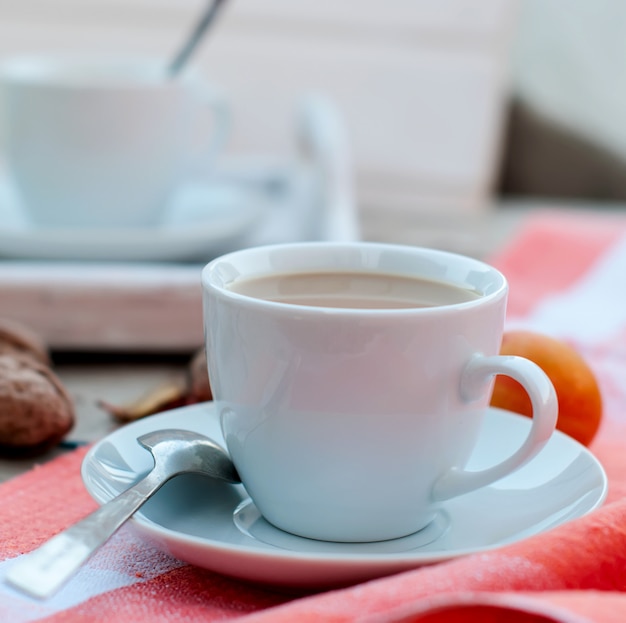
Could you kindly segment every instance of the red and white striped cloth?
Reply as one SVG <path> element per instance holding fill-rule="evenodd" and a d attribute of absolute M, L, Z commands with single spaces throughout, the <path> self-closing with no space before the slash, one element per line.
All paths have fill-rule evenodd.
<path fill-rule="evenodd" d="M 544 620 L 541 615 L 558 622 L 621 622 L 626 620 L 626 503 L 626 218 L 554 211 L 534 215 L 512 241 L 491 261 L 507 275 L 510 285 L 509 326 L 522 325 L 567 339 L 585 355 L 600 379 L 605 405 L 603 424 L 591 447 L 608 472 L 610 487 L 608 503 L 590 515 L 518 543 L 492 551 L 334 591 L 305 596 L 288 595 L 247 584 L 184 564 L 137 540 L 131 529 L 123 528 L 56 597 L 44 602 L 33 601 L 0 584 L 0 622 L 42 621 L 127 623 L 137 621 L 190 623 L 229 620 L 244 622 L 320 621 L 409 622 L 506 621 L 516 623 Z M 33 470 L 0 486 L 0 578 L 14 559 L 89 512 L 95 505 L 83 488 L 78 470 L 85 450 L 79 450 Z"/>

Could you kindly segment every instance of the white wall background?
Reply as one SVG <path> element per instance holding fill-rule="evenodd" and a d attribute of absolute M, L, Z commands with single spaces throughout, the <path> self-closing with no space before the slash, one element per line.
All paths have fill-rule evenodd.
<path fill-rule="evenodd" d="M 518 32 L 512 54 L 512 84 L 516 95 L 545 117 L 611 151 L 621 158 L 626 158 L 626 5 L 623 0 L 524 0 L 521 6 Z"/>
<path fill-rule="evenodd" d="M 444 214 L 479 211 L 487 204 L 499 154 L 504 104 L 508 86 L 509 50 L 516 19 L 515 0 L 308 0 L 232 0 L 195 59 L 206 74 L 230 92 L 237 126 L 230 148 L 231 153 L 288 153 L 293 145 L 293 118 L 298 99 L 311 90 L 324 92 L 335 101 L 345 121 L 353 150 L 357 199 L 362 206 Z M 205 3 L 195 0 L 0 0 L 0 59 L 14 54 L 62 51 L 154 54 L 170 58 Z"/>

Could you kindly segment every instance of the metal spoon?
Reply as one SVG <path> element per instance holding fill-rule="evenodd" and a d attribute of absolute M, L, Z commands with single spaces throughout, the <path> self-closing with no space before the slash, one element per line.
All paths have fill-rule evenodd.
<path fill-rule="evenodd" d="M 190 57 L 199 43 L 207 32 L 209 27 L 213 22 L 224 0 L 212 0 L 206 11 L 195 25 L 189 36 L 168 67 L 168 75 L 173 76 L 179 73 Z"/>
<path fill-rule="evenodd" d="M 154 467 L 143 479 L 74 525 L 55 536 L 12 566 L 4 580 L 16 588 L 36 598 L 47 598 L 56 592 L 78 569 L 100 547 L 166 482 L 178 474 L 193 472 L 232 483 L 239 483 L 240 479 L 229 457 L 221 447 L 206 437 L 189 431 L 169 429 L 152 432 L 139 437 L 137 441 L 154 455 Z"/>

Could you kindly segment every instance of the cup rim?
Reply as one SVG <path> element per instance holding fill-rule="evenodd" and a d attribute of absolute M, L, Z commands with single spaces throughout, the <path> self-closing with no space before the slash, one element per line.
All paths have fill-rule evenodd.
<path fill-rule="evenodd" d="M 493 266 L 479 259 L 453 252 L 426 247 L 400 244 L 362 241 L 343 242 L 318 241 L 273 244 L 246 248 L 230 252 L 215 258 L 203 267 L 201 274 L 202 289 L 206 292 L 213 291 L 226 300 L 273 311 L 303 314 L 315 314 L 352 315 L 374 317 L 390 315 L 422 315 L 450 313 L 482 306 L 506 296 L 508 292 L 508 282 L 504 274 Z M 472 300 L 428 307 L 388 308 L 359 308 L 314 306 L 273 301 L 255 297 L 233 291 L 217 283 L 216 273 L 220 264 L 226 263 L 240 256 L 258 253 L 291 252 L 306 248 L 310 249 L 317 248 L 330 251 L 332 249 L 355 249 L 359 248 L 373 252 L 395 252 L 451 260 L 455 262 L 468 262 L 476 269 L 492 274 L 495 281 L 493 290 Z M 260 271 L 255 276 L 267 275 L 268 271 Z M 297 268 L 292 272 L 306 272 Z"/>
<path fill-rule="evenodd" d="M 199 78 L 199 71 L 193 66 L 188 67 L 174 80 L 167 75 L 167 59 L 156 56 L 94 53 L 80 56 L 70 53 L 59 53 L 50 55 L 30 54 L 11 56 L 0 62 L 0 80 L 6 83 L 27 86 L 37 86 L 71 90 L 107 90 L 111 89 L 136 90 L 174 88 Z M 90 78 L 88 70 L 99 69 L 111 71 Z M 75 70 L 80 71 L 80 75 L 72 74 Z"/>

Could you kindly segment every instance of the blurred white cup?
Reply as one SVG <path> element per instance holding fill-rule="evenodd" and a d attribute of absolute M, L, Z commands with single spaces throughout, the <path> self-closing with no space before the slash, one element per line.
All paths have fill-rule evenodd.
<path fill-rule="evenodd" d="M 171 79 L 166 73 L 166 64 L 162 60 L 127 58 L 81 58 L 77 56 L 27 57 L 8 59 L 0 68 L 1 108 L 7 170 L 23 208 L 34 225 L 50 227 L 128 227 L 153 225 L 158 223 L 175 190 L 184 183 L 194 170 L 202 169 L 206 172 L 224 144 L 230 128 L 230 113 L 226 98 L 193 71 Z"/>

